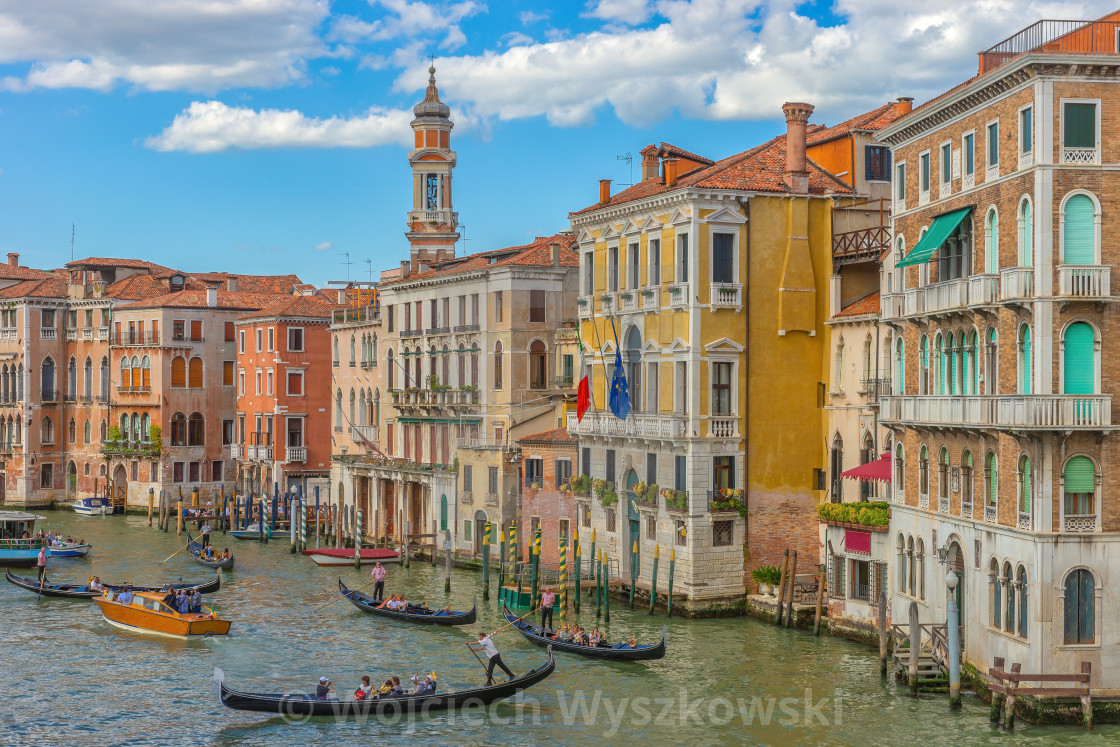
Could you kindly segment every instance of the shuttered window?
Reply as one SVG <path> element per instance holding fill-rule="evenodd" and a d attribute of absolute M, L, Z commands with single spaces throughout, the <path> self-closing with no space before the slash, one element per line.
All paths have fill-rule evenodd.
<path fill-rule="evenodd" d="M 866 145 L 865 150 L 865 179 L 871 181 L 888 181 L 890 172 L 891 156 L 889 148 L 885 146 Z"/>
<path fill-rule="evenodd" d="M 988 505 L 995 506 L 998 502 L 998 463 L 994 453 L 989 452 L 987 459 L 986 472 L 988 495 Z"/>
<path fill-rule="evenodd" d="M 985 266 L 984 271 L 987 273 L 995 273 L 998 269 L 998 215 L 994 208 L 988 211 L 985 229 Z"/>
<path fill-rule="evenodd" d="M 189 388 L 203 388 L 203 361 L 200 357 L 195 357 L 190 360 L 189 367 Z"/>
<path fill-rule="evenodd" d="M 1019 511 L 1023 513 L 1030 513 L 1032 502 L 1032 490 L 1031 467 L 1029 458 L 1025 456 L 1020 457 L 1020 462 L 1019 466 L 1021 483 L 1020 490 Z"/>
<path fill-rule="evenodd" d="M 1096 103 L 1078 103 L 1068 102 L 1063 104 L 1063 146 L 1071 148 L 1096 148 Z"/>
<path fill-rule="evenodd" d="M 1031 394 L 1032 364 L 1031 355 L 1031 331 L 1029 326 L 1025 326 L 1021 328 L 1019 341 L 1019 394 Z"/>
<path fill-rule="evenodd" d="M 734 239 L 733 234 L 721 233 L 712 233 L 713 246 L 712 267 L 712 282 L 721 283 L 735 283 L 733 249 Z"/>
<path fill-rule="evenodd" d="M 1063 483 L 1066 515 L 1087 515 L 1095 512 L 1094 503 L 1096 479 L 1094 462 L 1085 456 L 1079 455 L 1072 458 L 1066 463 L 1063 473 Z"/>
<path fill-rule="evenodd" d="M 127 357 L 123 357 L 121 361 L 121 388 L 125 390 L 131 388 L 132 379 L 131 374 L 130 362 Z"/>
<path fill-rule="evenodd" d="M 150 390 L 151 386 L 151 380 L 150 375 L 151 371 L 150 366 L 150 360 L 146 355 L 142 361 L 141 365 L 142 371 L 142 388 L 145 390 Z"/>
<path fill-rule="evenodd" d="M 202 320 L 190 320 L 190 335 L 192 341 L 202 341 Z"/>
<path fill-rule="evenodd" d="M 1063 256 L 1062 260 L 1064 264 L 1080 264 L 1085 265 L 1096 264 L 1094 217 L 1095 209 L 1092 201 L 1087 195 L 1079 194 L 1069 198 L 1065 205 L 1063 215 Z"/>
<path fill-rule="evenodd" d="M 224 327 L 225 325 L 225 341 L 233 341 L 235 338 L 235 326 L 234 322 L 226 321 Z"/>
<path fill-rule="evenodd" d="M 172 360 L 171 369 L 171 387 L 186 387 L 186 362 L 183 357 L 177 356 Z"/>
<path fill-rule="evenodd" d="M 1095 394 L 1095 336 L 1092 327 L 1082 321 L 1071 325 L 1066 329 L 1063 350 L 1063 394 Z"/>
<path fill-rule="evenodd" d="M 1086 569 L 1076 569 L 1067 576 L 1065 584 L 1064 603 L 1064 644 L 1091 644 L 1095 642 L 1095 582 L 1091 573 Z"/>
<path fill-rule="evenodd" d="M 234 386 L 234 361 L 223 361 L 223 386 Z"/>
<path fill-rule="evenodd" d="M 1032 207 L 1030 202 L 1025 200 L 1021 203 L 1019 221 L 1019 266 L 1028 267 L 1033 265 L 1033 238 Z"/>

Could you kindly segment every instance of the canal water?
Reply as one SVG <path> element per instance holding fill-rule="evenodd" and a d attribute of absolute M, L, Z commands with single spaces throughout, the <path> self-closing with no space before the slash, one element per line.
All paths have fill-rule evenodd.
<path fill-rule="evenodd" d="M 0 615 L 8 694 L 0 711 L 0 734 L 5 745 L 190 745 L 387 744 L 575 744 L 672 743 L 706 745 L 733 743 L 906 745 L 1119 743 L 1120 728 L 1102 725 L 1089 734 L 1076 727 L 1020 727 L 1010 736 L 989 725 L 985 703 L 968 695 L 962 712 L 949 712 L 945 695 L 910 698 L 905 688 L 878 679 L 876 651 L 846 641 L 780 629 L 745 618 L 691 621 L 647 615 L 613 599 L 608 637 L 655 641 L 666 624 L 670 643 L 665 660 L 646 663 L 603 663 L 561 654 L 554 674 L 532 690 L 481 713 L 336 722 L 328 718 L 299 722 L 223 708 L 215 696 L 215 667 L 238 689 L 272 692 L 311 689 L 323 674 L 337 683 L 340 692 L 352 692 L 364 673 L 377 680 L 436 670 L 442 691 L 480 684 L 485 674 L 464 643 L 502 623 L 494 601 L 479 606 L 480 625 L 447 630 L 401 624 L 365 615 L 344 601 L 316 610 L 337 596 L 337 575 L 353 587 L 368 581 L 368 570 L 319 568 L 303 557 L 290 555 L 286 536 L 264 545 L 213 535 L 216 546 L 229 545 L 237 558 L 236 571 L 224 574 L 221 592 L 207 597 L 233 624 L 231 637 L 187 642 L 129 633 L 107 625 L 92 602 L 42 598 L 5 583 L 0 591 Z M 87 517 L 48 511 L 45 527 L 83 537 L 95 547 L 86 560 L 51 560 L 51 579 L 83 581 L 92 573 L 111 581 L 203 580 L 209 572 L 184 554 L 160 563 L 181 545 L 174 534 L 149 529 L 144 517 Z M 454 570 L 450 598 L 443 593 L 443 568 L 415 562 L 409 570 L 390 566 L 387 592 L 466 610 L 481 587 L 481 574 Z M 518 673 L 545 661 L 546 654 L 509 629 L 495 638 L 506 662 Z M 579 622 L 589 629 L 597 621 L 586 601 Z"/>

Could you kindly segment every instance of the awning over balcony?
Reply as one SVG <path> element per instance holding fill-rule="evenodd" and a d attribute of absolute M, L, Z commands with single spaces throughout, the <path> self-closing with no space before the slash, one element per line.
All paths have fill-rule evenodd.
<path fill-rule="evenodd" d="M 897 266 L 902 267 L 928 262 L 931 258 L 972 210 L 970 206 L 936 217 L 930 227 L 907 256 L 902 259 Z"/>
<path fill-rule="evenodd" d="M 841 477 L 850 479 L 861 480 L 871 480 L 889 483 L 891 480 L 891 459 L 889 453 L 878 460 L 867 463 L 841 473 Z"/>

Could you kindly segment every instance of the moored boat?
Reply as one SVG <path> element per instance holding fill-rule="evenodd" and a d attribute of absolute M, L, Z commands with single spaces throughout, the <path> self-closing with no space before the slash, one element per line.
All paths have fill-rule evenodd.
<path fill-rule="evenodd" d="M 91 599 L 101 595 L 102 591 L 89 588 L 88 584 L 50 582 L 49 577 L 42 587 L 42 596 Z M 221 579 L 218 574 L 212 578 L 200 583 L 184 583 L 181 579 L 176 583 L 159 586 L 143 586 L 131 585 L 133 591 L 164 592 L 169 589 L 196 588 L 203 594 L 213 593 L 220 589 Z M 7 582 L 37 594 L 41 591 L 39 579 L 15 575 L 9 569 L 6 573 Z M 103 583 L 106 589 L 119 590 L 125 588 L 126 584 L 115 584 Z"/>
<path fill-rule="evenodd" d="M 549 657 L 546 663 L 506 682 L 445 693 L 389 695 L 365 700 L 341 699 L 318 700 L 314 694 L 256 693 L 239 691 L 226 686 L 221 670 L 215 670 L 220 702 L 231 709 L 299 716 L 363 717 L 417 713 L 425 714 L 433 711 L 483 707 L 500 700 L 508 698 L 541 682 L 553 673 L 556 665 L 550 648 Z"/>
<path fill-rule="evenodd" d="M 221 559 L 213 561 L 205 559 L 202 554 L 204 548 L 202 543 L 192 538 L 188 531 L 188 551 L 197 562 L 204 566 L 215 569 L 232 570 L 234 566 L 235 559 L 232 555 L 228 558 Z"/>
<path fill-rule="evenodd" d="M 30 566 L 35 565 L 38 553 L 45 541 L 41 538 L 35 537 L 23 538 L 23 534 L 34 535 L 35 523 L 42 520 L 42 516 L 19 511 L 0 511 L 0 566 Z"/>
<path fill-rule="evenodd" d="M 353 565 L 355 557 L 355 550 L 342 548 L 305 549 L 302 553 L 321 566 L 340 566 Z M 399 551 L 383 548 L 363 548 L 360 552 L 360 565 L 371 565 L 377 562 L 384 564 L 397 563 L 401 560 Z"/>
<path fill-rule="evenodd" d="M 120 602 L 121 592 L 110 592 L 94 598 L 105 620 L 114 626 L 133 631 L 171 637 L 184 638 L 227 635 L 231 625 L 230 621 L 218 617 L 212 608 L 203 605 L 201 613 L 179 613 L 162 602 L 163 594 L 159 592 L 134 592 L 130 602 Z"/>
<path fill-rule="evenodd" d="M 638 645 L 631 649 L 625 642 L 609 646 L 587 646 L 551 638 L 544 634 L 540 627 L 514 615 L 503 604 L 503 614 L 507 622 L 511 623 L 529 641 L 539 646 L 546 646 L 559 651 L 580 655 L 584 657 L 618 661 L 654 660 L 663 658 L 666 650 L 666 631 L 663 626 L 661 642 L 650 645 Z"/>
<path fill-rule="evenodd" d="M 253 540 L 270 539 L 272 535 L 271 527 L 267 524 L 262 528 L 257 524 L 253 524 L 241 530 L 232 529 L 228 531 L 228 534 L 239 540 Z"/>
<path fill-rule="evenodd" d="M 369 595 L 350 589 L 339 579 L 338 583 L 340 592 L 356 607 L 364 612 L 406 622 L 429 625 L 454 626 L 474 623 L 476 619 L 477 598 L 470 611 L 462 612 L 446 610 L 431 610 L 421 606 L 409 605 L 408 611 L 398 611 L 378 606 L 382 603 L 373 600 Z"/>
<path fill-rule="evenodd" d="M 72 543 L 63 543 L 60 545 L 48 547 L 48 554 L 50 557 L 71 558 L 83 557 L 89 553 L 93 546 L 87 543 Z"/>
<path fill-rule="evenodd" d="M 88 516 L 97 515 L 104 516 L 113 512 L 107 497 L 88 497 L 79 499 L 72 506 L 74 511 L 79 514 Z"/>

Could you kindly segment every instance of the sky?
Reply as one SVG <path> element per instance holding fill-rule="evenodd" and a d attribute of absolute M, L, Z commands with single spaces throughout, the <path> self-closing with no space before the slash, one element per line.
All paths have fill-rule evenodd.
<path fill-rule="evenodd" d="M 638 151 L 661 140 L 716 159 L 747 149 L 784 130 L 780 108 L 783 101 L 804 100 L 817 107 L 811 121 L 829 125 L 903 95 L 923 102 L 976 73 L 976 53 L 1040 18 L 1091 19 L 1114 9 L 1107 3 L 988 0 L 817 0 L 575 0 L 559 3 L 485 0 L 0 0 L 0 252 L 20 252 L 23 265 L 52 268 L 85 256 L 139 257 L 192 272 L 296 273 L 309 283 L 368 278 L 408 257 L 404 218 L 412 203 L 407 151 L 413 105 L 422 98 L 432 55 L 442 99 L 453 108 L 452 148 L 458 153 L 454 199 L 461 223 L 460 254 L 518 245 L 569 227 L 567 215 L 598 200 L 598 179 L 610 178 L 620 190 L 640 171 Z"/>

